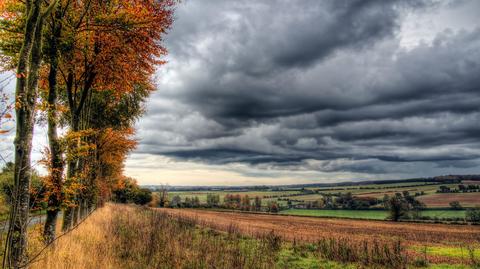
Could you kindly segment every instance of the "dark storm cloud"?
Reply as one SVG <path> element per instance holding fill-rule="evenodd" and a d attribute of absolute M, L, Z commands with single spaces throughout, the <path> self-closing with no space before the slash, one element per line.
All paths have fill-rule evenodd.
<path fill-rule="evenodd" d="M 177 19 L 167 40 L 170 56 L 166 71 L 160 73 L 159 92 L 155 94 L 147 117 L 141 124 L 142 139 L 138 152 L 216 164 L 245 163 L 279 169 L 307 169 L 326 172 L 341 171 L 378 174 L 413 169 L 415 163 L 430 165 L 428 169 L 453 167 L 460 168 L 473 168 L 480 157 L 479 128 L 480 108 L 480 24 L 469 30 L 440 32 L 432 42 L 405 49 L 399 45 L 399 32 L 406 15 L 413 12 L 427 12 L 434 7 L 427 1 L 313 1 L 285 1 L 188 1 L 177 9 Z"/>

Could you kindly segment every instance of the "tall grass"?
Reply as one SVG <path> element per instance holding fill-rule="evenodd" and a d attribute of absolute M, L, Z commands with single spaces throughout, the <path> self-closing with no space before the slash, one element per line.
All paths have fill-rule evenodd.
<path fill-rule="evenodd" d="M 197 229 L 195 220 L 182 218 L 175 218 L 161 212 L 125 206 L 115 205 L 115 210 L 110 205 L 96 213 L 84 224 L 67 237 L 60 239 L 54 248 L 48 251 L 45 256 L 33 264 L 32 268 L 201 268 L 275 268 L 276 256 L 281 243 L 270 234 L 257 239 L 244 238 L 233 229 L 227 234 L 221 233 L 208 229 Z"/>
<path fill-rule="evenodd" d="M 357 243 L 353 242 L 347 238 L 334 239 L 334 238 L 318 240 L 317 247 L 318 254 L 326 259 L 344 262 L 357 262 L 369 266 L 384 266 L 388 268 L 405 268 L 407 264 L 407 258 L 405 250 L 400 241 L 384 242 L 374 241 L 370 242 L 366 241 Z"/>
<path fill-rule="evenodd" d="M 108 205 L 95 213 L 77 229 L 57 241 L 54 247 L 50 249 L 32 264 L 32 268 L 136 268 L 277 268 L 319 268 L 303 262 L 304 267 L 299 267 L 299 259 L 312 260 L 317 264 L 322 264 L 327 260 L 339 262 L 338 266 L 328 268 L 344 268 L 345 264 L 356 264 L 363 268 L 406 268 L 407 262 L 404 247 L 398 242 L 357 242 L 346 239 L 323 239 L 313 244 L 284 241 L 281 237 L 273 232 L 247 237 L 241 235 L 239 227 L 232 223 L 224 232 L 204 227 L 197 219 L 193 218 L 171 216 L 161 211 L 152 210 L 129 206 L 115 205 Z M 295 262 L 295 266 L 290 262 Z"/>

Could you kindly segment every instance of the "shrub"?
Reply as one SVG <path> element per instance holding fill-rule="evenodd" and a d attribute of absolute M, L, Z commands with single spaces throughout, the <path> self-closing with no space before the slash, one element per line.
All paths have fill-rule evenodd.
<path fill-rule="evenodd" d="M 449 203 L 449 204 L 451 208 L 451 209 L 456 210 L 460 210 L 464 208 L 461 206 L 460 202 L 456 201 L 453 201 Z"/>
<path fill-rule="evenodd" d="M 274 213 L 278 213 L 279 211 L 279 207 L 277 203 L 273 201 L 272 201 L 268 203 L 268 212 Z"/>
<path fill-rule="evenodd" d="M 182 202 L 181 197 L 179 195 L 175 195 L 172 199 L 169 205 L 170 207 L 175 208 L 180 207 Z"/>
<path fill-rule="evenodd" d="M 211 193 L 207 194 L 207 205 L 210 207 L 218 207 L 218 206 L 220 202 L 220 196 L 218 194 L 214 194 Z"/>
<path fill-rule="evenodd" d="M 135 194 L 134 201 L 135 204 L 143 205 L 147 204 L 152 201 L 152 192 L 148 189 L 144 188 L 140 188 Z"/>
<path fill-rule="evenodd" d="M 478 207 L 467 209 L 466 214 L 466 220 L 470 222 L 476 223 L 480 223 L 480 207 L 476 206 Z"/>

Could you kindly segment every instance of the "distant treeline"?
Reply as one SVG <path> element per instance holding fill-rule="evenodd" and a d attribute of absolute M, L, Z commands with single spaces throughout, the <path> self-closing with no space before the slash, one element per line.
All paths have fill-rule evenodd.
<path fill-rule="evenodd" d="M 445 175 L 436 177 L 414 178 L 409 179 L 387 180 L 362 181 L 354 182 L 324 183 L 301 184 L 281 185 L 267 185 L 245 186 L 167 186 L 149 185 L 141 186 L 155 191 L 161 188 L 165 188 L 169 191 L 221 191 L 236 192 L 259 191 L 281 191 L 296 190 L 304 188 L 328 188 L 350 186 L 358 186 L 375 184 L 379 185 L 388 184 L 395 184 L 404 183 L 421 182 L 433 184 L 455 184 L 465 180 L 476 181 L 480 181 L 480 175 Z"/>

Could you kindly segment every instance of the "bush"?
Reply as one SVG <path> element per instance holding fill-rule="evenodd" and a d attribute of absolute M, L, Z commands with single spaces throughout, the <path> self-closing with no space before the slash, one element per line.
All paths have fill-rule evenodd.
<path fill-rule="evenodd" d="M 466 212 L 466 220 L 473 223 L 480 223 L 480 207 L 476 206 L 478 207 L 468 209 Z"/>
<path fill-rule="evenodd" d="M 220 202 L 220 196 L 218 194 L 214 194 L 211 193 L 207 194 L 207 206 L 210 207 L 218 207 L 218 206 Z"/>
<path fill-rule="evenodd" d="M 175 208 L 180 207 L 182 203 L 181 197 L 179 195 L 175 195 L 172 199 L 169 205 L 170 207 Z"/>
<path fill-rule="evenodd" d="M 123 179 L 123 186 L 114 190 L 113 193 L 113 201 L 120 203 L 133 203 L 141 205 L 144 205 L 149 203 L 153 200 L 152 193 L 149 189 L 139 187 L 134 179 L 128 178 Z"/>
<path fill-rule="evenodd" d="M 151 202 L 152 200 L 152 192 L 148 189 L 144 188 L 140 188 L 135 194 L 134 201 L 135 204 L 144 205 L 145 205 Z"/>
<path fill-rule="evenodd" d="M 461 206 L 460 202 L 456 201 L 453 201 L 449 203 L 449 204 L 451 208 L 451 209 L 456 210 L 460 210 L 464 208 Z"/>
<path fill-rule="evenodd" d="M 268 212 L 274 213 L 278 213 L 279 211 L 279 207 L 277 203 L 273 201 L 272 201 L 268 203 Z"/>

